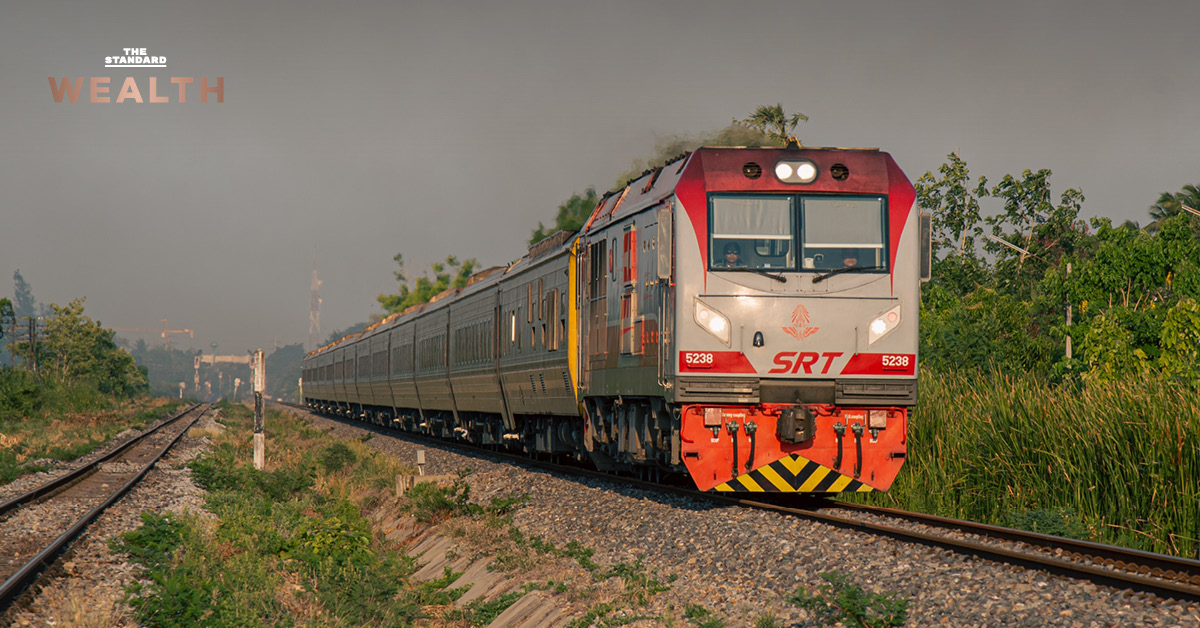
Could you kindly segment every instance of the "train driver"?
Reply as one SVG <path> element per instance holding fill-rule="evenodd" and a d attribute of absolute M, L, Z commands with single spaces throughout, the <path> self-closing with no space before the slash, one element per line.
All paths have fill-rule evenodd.
<path fill-rule="evenodd" d="M 735 242 L 728 242 L 724 247 L 723 251 L 724 257 L 722 261 L 718 265 L 719 267 L 730 268 L 736 268 L 743 267 L 744 263 L 740 260 L 741 249 L 739 244 Z"/>
<path fill-rule="evenodd" d="M 843 267 L 848 268 L 853 267 L 858 265 L 858 250 L 846 248 L 848 249 L 842 249 L 841 259 L 842 257 Z"/>

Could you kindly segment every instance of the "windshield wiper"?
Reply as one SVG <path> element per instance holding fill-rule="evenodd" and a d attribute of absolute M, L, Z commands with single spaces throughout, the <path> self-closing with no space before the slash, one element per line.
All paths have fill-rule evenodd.
<path fill-rule="evenodd" d="M 773 274 L 761 269 L 749 268 L 732 268 L 730 269 L 720 269 L 725 271 L 740 272 L 751 272 L 773 279 L 782 283 L 786 283 L 788 281 L 784 275 Z"/>
<path fill-rule="evenodd" d="M 873 270 L 883 270 L 884 268 L 880 266 L 851 266 L 832 270 L 828 272 L 817 276 L 813 278 L 812 283 L 815 284 L 823 281 L 828 278 L 842 273 Z"/>

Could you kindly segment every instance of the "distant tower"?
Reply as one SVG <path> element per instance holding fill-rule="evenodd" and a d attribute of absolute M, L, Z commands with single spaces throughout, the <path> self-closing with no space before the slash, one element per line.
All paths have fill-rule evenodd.
<path fill-rule="evenodd" d="M 312 276 L 310 287 L 310 291 L 311 295 L 310 300 L 309 331 L 308 350 L 314 350 L 319 348 L 321 339 L 320 326 L 320 308 L 322 300 L 319 294 L 319 288 L 322 282 L 319 280 L 316 265 L 316 249 L 314 246 L 314 258 Z"/>

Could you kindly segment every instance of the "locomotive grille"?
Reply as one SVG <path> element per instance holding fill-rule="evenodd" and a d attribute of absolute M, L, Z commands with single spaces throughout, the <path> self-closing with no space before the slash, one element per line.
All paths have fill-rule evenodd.
<path fill-rule="evenodd" d="M 836 382 L 835 402 L 840 405 L 880 405 L 915 406 L 917 401 L 917 379 L 910 380 L 840 380 Z"/>
<path fill-rule="evenodd" d="M 759 379 L 740 379 L 678 378 L 678 399 L 682 401 L 704 401 L 734 403 L 756 403 L 759 398 Z"/>

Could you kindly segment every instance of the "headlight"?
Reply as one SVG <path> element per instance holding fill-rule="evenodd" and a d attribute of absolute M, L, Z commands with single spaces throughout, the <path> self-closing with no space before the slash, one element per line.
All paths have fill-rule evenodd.
<path fill-rule="evenodd" d="M 728 345 L 730 341 L 730 332 L 731 326 L 729 320 L 726 316 L 697 299 L 694 303 L 694 319 L 696 323 L 720 341 Z"/>
<path fill-rule="evenodd" d="M 812 161 L 806 160 L 786 160 L 778 162 L 775 166 L 775 174 L 780 181 L 787 183 L 811 183 L 816 177 L 818 173 L 817 167 Z"/>
<path fill-rule="evenodd" d="M 869 325 L 868 334 L 868 344 L 872 344 L 898 326 L 901 319 L 901 307 L 898 303 L 896 306 L 875 318 Z"/>

